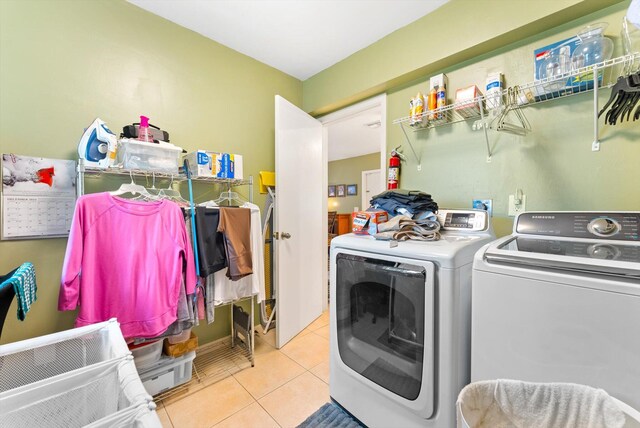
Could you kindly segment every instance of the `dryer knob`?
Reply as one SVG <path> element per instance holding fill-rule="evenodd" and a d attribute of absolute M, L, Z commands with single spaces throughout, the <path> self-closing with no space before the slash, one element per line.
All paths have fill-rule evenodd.
<path fill-rule="evenodd" d="M 614 260 L 619 258 L 620 254 L 620 250 L 615 247 L 609 245 L 599 244 L 588 246 L 587 253 L 593 258 L 607 260 Z"/>
<path fill-rule="evenodd" d="M 609 218 L 598 218 L 591 221 L 588 228 L 590 232 L 596 235 L 604 236 L 611 235 L 618 231 L 618 224 L 613 220 Z"/>

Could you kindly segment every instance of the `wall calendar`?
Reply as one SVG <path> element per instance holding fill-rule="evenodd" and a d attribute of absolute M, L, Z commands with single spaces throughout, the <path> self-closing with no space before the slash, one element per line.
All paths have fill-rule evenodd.
<path fill-rule="evenodd" d="M 76 165 L 75 161 L 22 156 L 11 154 L 2 154 L 2 225 L 1 236 L 3 240 L 48 238 L 68 236 L 75 206 L 76 196 Z"/>

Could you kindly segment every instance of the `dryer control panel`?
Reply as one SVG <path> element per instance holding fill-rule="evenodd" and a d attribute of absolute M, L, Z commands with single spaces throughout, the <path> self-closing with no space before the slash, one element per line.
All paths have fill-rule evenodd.
<path fill-rule="evenodd" d="M 560 237 L 597 239 L 632 241 L 640 242 L 640 212 L 527 212 L 519 215 L 514 226 L 514 232 L 519 234 L 553 236 Z"/>
<path fill-rule="evenodd" d="M 477 231 L 486 231 L 489 225 L 488 212 L 481 210 L 452 210 L 440 209 L 437 215 L 438 221 L 443 229 L 448 230 Z"/>

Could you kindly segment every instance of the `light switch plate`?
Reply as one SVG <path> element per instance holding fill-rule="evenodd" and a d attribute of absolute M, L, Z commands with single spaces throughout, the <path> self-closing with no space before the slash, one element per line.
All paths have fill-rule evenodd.
<path fill-rule="evenodd" d="M 492 199 L 473 199 L 472 204 L 474 205 L 472 205 L 474 209 L 481 209 L 487 211 L 489 214 L 489 216 L 492 216 Z"/>
<path fill-rule="evenodd" d="M 526 211 L 526 196 L 522 195 L 521 199 L 521 203 L 518 205 L 515 204 L 515 195 L 509 195 L 508 211 L 508 215 L 511 216 L 515 216 L 522 212 Z"/>

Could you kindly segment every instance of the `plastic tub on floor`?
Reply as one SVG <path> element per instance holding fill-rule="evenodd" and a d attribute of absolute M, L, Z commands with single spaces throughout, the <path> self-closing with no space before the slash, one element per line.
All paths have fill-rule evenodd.
<path fill-rule="evenodd" d="M 163 357 L 149 369 L 140 372 L 140 378 L 148 394 L 154 396 L 160 393 L 190 381 L 192 376 L 192 365 L 196 355 L 195 350 L 180 357 L 175 358 Z"/>
<path fill-rule="evenodd" d="M 147 369 L 157 362 L 161 357 L 163 345 L 163 340 L 159 340 L 154 342 L 131 346 L 130 349 L 133 355 L 136 367 L 139 371 Z"/>

